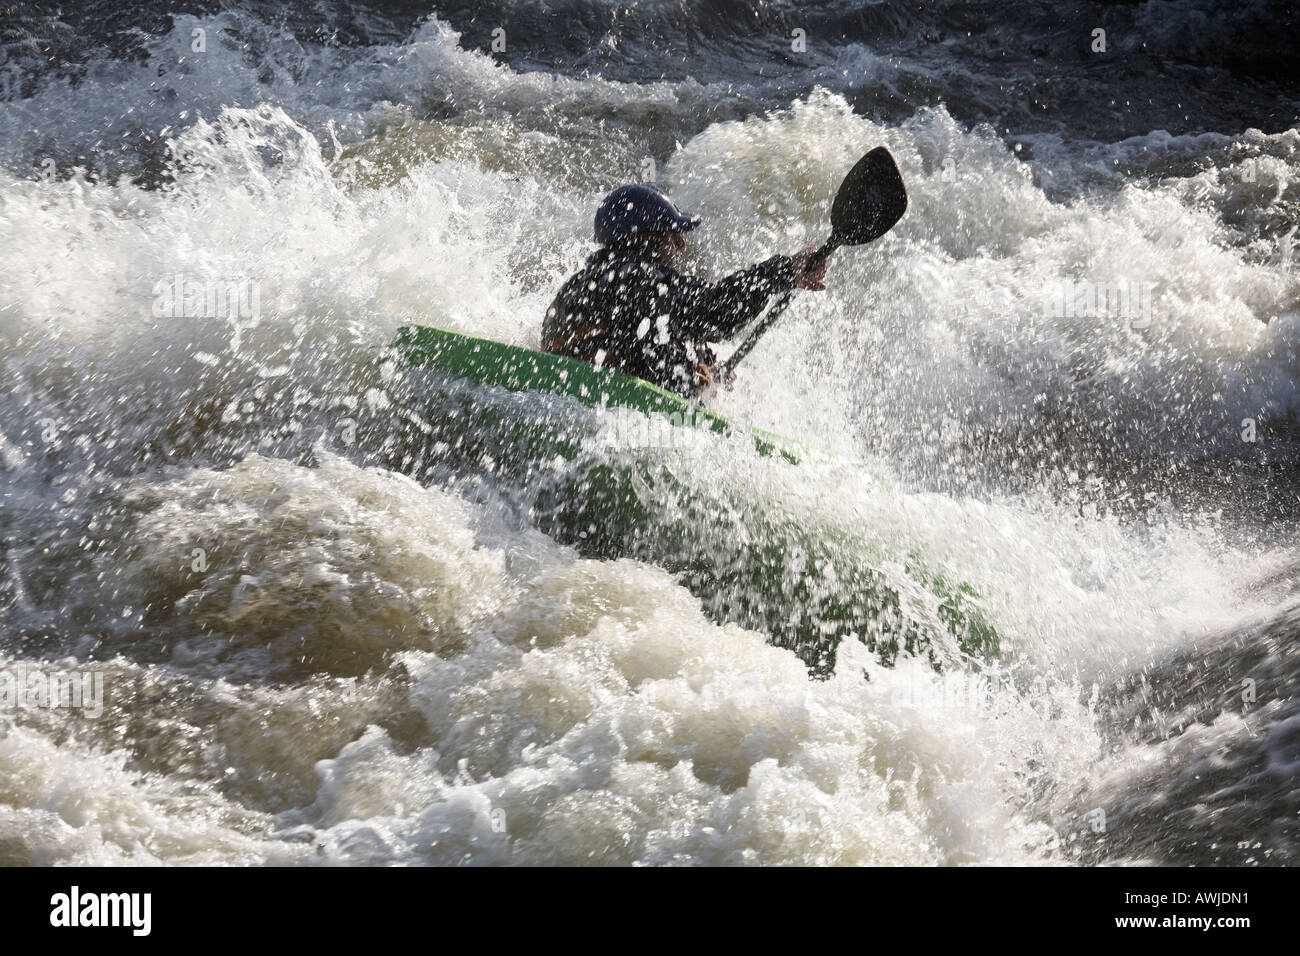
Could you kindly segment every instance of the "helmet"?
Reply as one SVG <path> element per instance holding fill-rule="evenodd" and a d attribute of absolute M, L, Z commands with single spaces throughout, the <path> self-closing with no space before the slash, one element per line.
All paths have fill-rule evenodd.
<path fill-rule="evenodd" d="M 651 185 L 637 184 L 620 187 L 607 195 L 598 208 L 595 217 L 595 241 L 602 244 L 608 244 L 637 235 L 655 232 L 687 232 L 701 223 L 700 217 L 683 214 L 662 191 Z"/>

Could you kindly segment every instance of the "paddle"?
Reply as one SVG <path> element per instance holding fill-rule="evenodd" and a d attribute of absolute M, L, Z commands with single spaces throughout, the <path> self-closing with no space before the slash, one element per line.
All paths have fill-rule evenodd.
<path fill-rule="evenodd" d="M 887 233 L 901 218 L 907 207 L 907 195 L 902 179 L 892 155 L 883 147 L 877 147 L 861 158 L 849 172 L 838 189 L 831 208 L 831 236 L 811 257 L 807 269 L 814 270 L 840 246 L 866 244 Z M 715 381 L 726 382 L 739 362 L 744 359 L 785 310 L 793 294 L 786 291 L 715 374 Z"/>

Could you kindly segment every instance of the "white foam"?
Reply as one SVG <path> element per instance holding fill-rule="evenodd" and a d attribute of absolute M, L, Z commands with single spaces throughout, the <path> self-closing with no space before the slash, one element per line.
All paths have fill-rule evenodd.
<path fill-rule="evenodd" d="M 356 140 L 405 109 L 432 76 L 500 111 L 559 100 L 662 104 L 696 87 L 632 87 L 514 73 L 464 50 L 433 20 L 409 47 L 354 66 L 372 85 L 323 108 L 292 100 L 223 110 L 219 83 L 195 80 L 203 115 L 172 139 L 187 163 L 167 189 L 5 177 L 0 225 L 0 423 L 15 511 L 4 566 L 15 624 L 71 641 L 90 631 L 139 669 L 162 654 L 192 683 L 197 701 L 136 702 L 135 746 L 183 713 L 197 725 L 236 715 L 244 729 L 215 747 L 148 759 L 101 738 L 61 750 L 59 722 L 14 717 L 1 744 L 5 849 L 36 861 L 389 860 L 452 862 L 1021 862 L 1042 860 L 1070 787 L 1097 770 L 1100 743 L 1086 688 L 1204 630 L 1232 626 L 1267 611 L 1271 599 L 1238 591 L 1280 560 L 1263 545 L 1227 545 L 1216 528 L 1168 513 L 1139 528 L 1039 493 L 927 493 L 905 478 L 932 457 L 945 418 L 966 434 L 1037 421 L 1036 396 L 1049 392 L 1092 416 L 1123 415 L 1176 449 L 1180 428 L 1295 411 L 1296 281 L 1281 246 L 1243 248 L 1214 204 L 1240 201 L 1230 182 L 1204 180 L 1211 203 L 1197 205 L 1183 182 L 1054 201 L 990 130 L 964 131 L 940 109 L 893 128 L 876 125 L 825 92 L 771 115 L 712 126 L 675 153 L 664 174 L 678 199 L 707 217 L 694 265 L 707 275 L 821 239 L 831 189 L 849 162 L 869 146 L 888 144 L 913 192 L 910 215 L 874 247 L 838 252 L 825 296 L 800 296 L 787 319 L 753 355 L 723 408 L 855 459 L 888 480 L 867 488 L 841 471 L 783 473 L 789 505 L 816 522 L 850 524 L 897 566 L 913 555 L 975 588 L 1039 694 L 904 663 L 886 672 L 848 641 L 835 679 L 813 683 L 799 661 L 755 632 L 714 624 L 664 571 L 631 561 L 587 562 L 488 507 L 339 457 L 342 419 L 379 403 L 374 357 L 399 324 L 416 319 L 516 343 L 534 343 L 553 288 L 585 256 L 589 211 L 618 156 L 546 133 L 508 167 L 500 143 L 405 166 L 393 182 L 366 184 L 324 146 L 323 121 Z M 1064 278 L 1134 276 L 1158 282 L 1157 317 L 1150 330 L 1041 316 L 1042 286 Z M 260 281 L 258 320 L 155 317 L 152 287 L 176 274 Z M 102 470 L 133 460 L 138 441 L 200 442 L 163 473 L 138 474 L 129 512 Z M 237 428 L 323 462 L 314 469 L 243 448 L 230 470 L 202 469 L 205 437 Z M 64 95 L 70 117 L 42 121 L 83 132 L 125 105 L 52 88 L 2 121 L 11 130 Z M 239 777 L 282 772 L 283 786 L 253 791 L 253 816 L 212 824 L 247 795 L 221 791 L 228 767 Z M 1261 178 L 1286 197 L 1293 181 L 1286 135 L 1262 145 Z M 707 475 L 740 488 L 755 461 L 737 439 Z M 126 64 L 88 87 L 137 98 L 145 74 Z M 203 585 L 187 570 L 195 541 L 216 536 L 217 567 Z M 316 710 L 330 715 L 331 734 L 295 755 Z M 576 172 L 556 184 L 546 162 L 564 147 Z M 267 672 L 305 683 L 301 694 L 262 687 Z M 255 716 L 265 709 L 276 747 L 260 748 Z M 176 798 L 190 773 L 206 781 L 195 802 Z M 245 70 L 233 54 L 198 70 Z"/>

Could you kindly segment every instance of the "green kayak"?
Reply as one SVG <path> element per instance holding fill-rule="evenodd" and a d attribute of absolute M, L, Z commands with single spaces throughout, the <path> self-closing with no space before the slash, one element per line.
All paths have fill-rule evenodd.
<path fill-rule="evenodd" d="M 833 671 L 838 643 L 850 637 L 863 641 L 887 664 L 901 653 L 924 656 L 936 667 L 997 653 L 998 637 L 970 586 L 949 583 L 940 563 L 913 552 L 893 553 L 866 528 L 847 527 L 780 488 L 821 480 L 816 471 L 834 460 L 787 438 L 734 424 L 721 415 L 653 384 L 581 361 L 432 328 L 414 326 L 401 329 L 390 352 L 389 394 L 400 415 L 415 426 L 401 443 L 401 467 L 419 472 L 430 461 L 457 474 L 490 474 L 493 488 L 509 488 L 521 511 L 544 532 L 594 558 L 632 557 L 665 567 L 698 596 L 713 617 L 761 630 L 802 657 L 816 675 Z M 881 488 L 877 480 L 860 473 L 854 479 Z"/>
<path fill-rule="evenodd" d="M 661 417 L 671 426 L 702 428 L 727 436 L 736 430 L 726 418 L 692 401 L 656 385 L 612 369 L 602 369 L 579 360 L 424 326 L 410 326 L 400 329 L 393 346 L 410 364 L 438 368 L 474 383 L 515 392 L 538 392 L 569 397 L 590 408 L 619 407 Z M 757 429 L 751 429 L 757 451 L 764 455 L 779 453 L 794 464 L 810 453 L 795 441 Z"/>

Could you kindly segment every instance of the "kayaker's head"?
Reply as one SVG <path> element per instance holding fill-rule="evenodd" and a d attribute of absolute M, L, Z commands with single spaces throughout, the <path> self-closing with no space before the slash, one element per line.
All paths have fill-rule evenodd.
<path fill-rule="evenodd" d="M 598 207 L 595 218 L 595 241 L 608 247 L 634 249 L 669 266 L 675 266 L 680 263 L 686 244 L 685 233 L 700 224 L 700 217 L 682 213 L 662 191 L 651 185 L 637 184 L 620 187 L 609 194 Z"/>

